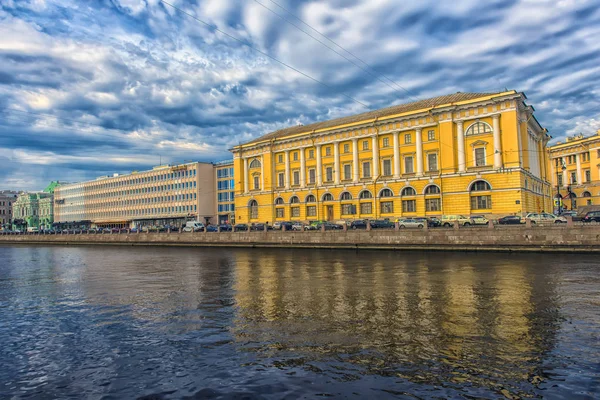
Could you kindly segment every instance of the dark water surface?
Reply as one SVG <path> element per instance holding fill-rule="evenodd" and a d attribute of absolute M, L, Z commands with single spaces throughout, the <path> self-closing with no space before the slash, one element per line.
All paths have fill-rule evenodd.
<path fill-rule="evenodd" d="M 0 247 L 0 398 L 89 398 L 93 399 L 150 398 L 303 398 L 528 398 L 600 398 L 600 267 L 597 256 L 522 255 L 281 250 L 94 247 Z"/>

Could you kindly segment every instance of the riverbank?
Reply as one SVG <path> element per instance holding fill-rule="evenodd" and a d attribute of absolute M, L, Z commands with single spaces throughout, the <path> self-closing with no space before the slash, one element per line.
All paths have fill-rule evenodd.
<path fill-rule="evenodd" d="M 354 231 L 325 231 L 285 232 L 279 231 L 251 232 L 142 233 L 31 235 L 18 235 L 0 236 L 0 244 L 86 245 L 161 246 L 229 247 L 274 248 L 372 249 L 401 250 L 456 251 L 531 252 L 578 253 L 600 253 L 600 225 L 553 225 L 551 226 L 507 226 L 454 228 Z"/>

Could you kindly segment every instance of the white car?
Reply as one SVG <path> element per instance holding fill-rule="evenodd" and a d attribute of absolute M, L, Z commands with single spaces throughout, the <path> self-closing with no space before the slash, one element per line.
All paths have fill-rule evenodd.
<path fill-rule="evenodd" d="M 292 230 L 297 231 L 303 231 L 305 225 L 303 223 L 297 222 L 292 225 Z"/>
<path fill-rule="evenodd" d="M 403 229 L 404 228 L 423 228 L 425 223 L 421 220 L 411 218 L 407 218 L 405 219 L 400 219 L 397 221 L 399 226 L 399 228 Z"/>
<path fill-rule="evenodd" d="M 568 223 L 565 217 L 547 213 L 528 213 L 522 220 L 523 224 L 529 218 L 533 224 L 538 223 Z"/>

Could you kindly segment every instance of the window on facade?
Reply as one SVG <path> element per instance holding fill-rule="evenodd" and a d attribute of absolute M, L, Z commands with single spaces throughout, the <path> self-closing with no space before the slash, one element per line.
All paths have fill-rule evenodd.
<path fill-rule="evenodd" d="M 298 152 L 293 152 L 293 159 L 294 161 L 298 161 Z"/>
<path fill-rule="evenodd" d="M 404 142 L 405 144 L 409 144 L 412 143 L 412 135 L 410 134 L 405 134 L 404 137 Z"/>
<path fill-rule="evenodd" d="M 275 202 L 276 205 L 282 205 L 284 204 L 284 200 L 280 197 L 276 199 Z"/>
<path fill-rule="evenodd" d="M 331 147 L 327 146 L 326 148 L 325 146 L 325 155 L 327 156 L 331 156 Z"/>
<path fill-rule="evenodd" d="M 389 138 L 385 137 L 384 139 L 383 137 L 382 143 L 382 147 L 386 148 L 389 147 Z"/>
<path fill-rule="evenodd" d="M 426 199 L 425 201 L 426 211 L 441 211 L 441 200 L 438 198 L 434 198 L 432 199 Z"/>
<path fill-rule="evenodd" d="M 345 164 L 343 167 L 344 171 L 344 175 L 343 179 L 346 180 L 351 180 L 352 178 L 352 168 L 351 164 Z"/>
<path fill-rule="evenodd" d="M 491 133 L 493 132 L 492 128 L 489 124 L 482 122 L 478 121 L 470 125 L 465 133 L 466 136 L 472 135 L 485 134 Z"/>
<path fill-rule="evenodd" d="M 291 210 L 291 217 L 300 217 L 300 207 L 292 207 Z"/>
<path fill-rule="evenodd" d="M 379 195 L 380 198 L 393 197 L 393 193 L 392 190 L 386 188 L 386 189 L 381 190 L 380 194 Z"/>
<path fill-rule="evenodd" d="M 476 210 L 486 209 L 490 209 L 492 208 L 491 203 L 491 195 L 485 195 L 481 196 L 472 196 L 471 199 L 471 209 Z"/>
<path fill-rule="evenodd" d="M 299 202 L 299 198 L 296 196 L 292 196 L 290 199 L 290 204 L 298 204 Z"/>
<path fill-rule="evenodd" d="M 589 170 L 585 170 L 585 182 L 588 183 L 591 181 L 591 171 Z"/>
<path fill-rule="evenodd" d="M 416 212 L 416 200 L 403 200 L 402 203 L 402 211 L 405 212 Z"/>
<path fill-rule="evenodd" d="M 393 202 L 391 201 L 380 202 L 380 212 L 383 214 L 389 213 L 393 213 Z"/>
<path fill-rule="evenodd" d="M 577 179 L 576 172 L 571 172 L 571 184 L 577 184 Z"/>
<path fill-rule="evenodd" d="M 308 195 L 306 198 L 305 202 L 307 203 L 311 203 L 316 202 L 316 199 L 314 195 Z"/>
<path fill-rule="evenodd" d="M 348 153 L 350 152 L 349 148 L 350 148 L 348 143 L 347 143 L 343 145 L 343 151 L 344 153 Z"/>
<path fill-rule="evenodd" d="M 326 167 L 326 182 L 332 182 L 333 180 L 333 168 L 331 167 Z"/>
<path fill-rule="evenodd" d="M 558 174 L 557 177 L 558 186 L 563 186 L 563 176 L 562 174 Z"/>
<path fill-rule="evenodd" d="M 476 148 L 475 151 L 475 166 L 485 166 L 486 164 L 485 148 Z"/>
<path fill-rule="evenodd" d="M 322 200 L 324 202 L 334 201 L 333 195 L 329 193 L 327 193 L 323 195 Z"/>
<path fill-rule="evenodd" d="M 261 164 L 259 160 L 255 159 L 250 163 L 249 169 L 250 168 L 260 168 L 261 166 Z"/>
<path fill-rule="evenodd" d="M 340 198 L 342 201 L 347 200 L 352 200 L 352 194 L 348 192 L 343 192 L 340 197 Z"/>
<path fill-rule="evenodd" d="M 307 206 L 306 209 L 306 216 L 309 217 L 316 217 L 316 206 Z"/>
<path fill-rule="evenodd" d="M 363 165 L 363 178 L 370 178 L 371 176 L 370 165 L 371 167 L 370 162 L 363 162 L 362 167 Z"/>
<path fill-rule="evenodd" d="M 253 186 L 254 190 L 259 190 L 260 188 L 260 183 L 259 178 L 261 178 L 257 175 L 253 177 Z"/>
<path fill-rule="evenodd" d="M 401 194 L 402 197 L 407 196 L 415 196 L 416 194 L 416 192 L 414 188 L 410 187 L 406 187 L 402 189 Z"/>
<path fill-rule="evenodd" d="M 253 219 L 257 219 L 258 217 L 258 204 L 256 200 L 251 200 L 249 204 L 250 214 L 250 218 Z"/>
<path fill-rule="evenodd" d="M 369 148 L 369 142 L 366 140 L 362 142 L 362 146 L 363 150 L 368 150 Z"/>
<path fill-rule="evenodd" d="M 491 190 L 491 188 L 489 184 L 487 182 L 480 180 L 481 181 L 477 181 L 472 184 L 470 190 L 473 191 L 486 191 Z"/>
<path fill-rule="evenodd" d="M 413 162 L 413 158 L 412 156 L 408 156 L 404 158 L 405 166 L 405 173 L 413 173 L 414 171 Z"/>
<path fill-rule="evenodd" d="M 276 208 L 276 218 L 284 218 L 284 208 Z"/>
<path fill-rule="evenodd" d="M 431 141 L 435 140 L 435 131 L 433 130 L 429 130 L 428 133 L 428 140 Z"/>
<path fill-rule="evenodd" d="M 298 184 L 299 186 L 300 172 L 300 171 L 293 171 L 293 185 L 297 186 Z"/>
<path fill-rule="evenodd" d="M 309 149 L 308 154 L 308 158 L 310 159 L 314 159 L 315 155 L 314 154 L 314 149 Z"/>
<path fill-rule="evenodd" d="M 361 214 L 371 214 L 372 212 L 372 203 L 370 202 L 366 202 L 368 203 L 361 203 L 360 206 L 360 210 Z"/>
<path fill-rule="evenodd" d="M 434 185 L 429 185 L 425 190 L 425 195 L 429 195 L 440 194 L 440 189 L 438 186 Z"/>
<path fill-rule="evenodd" d="M 427 155 L 428 163 L 428 170 L 431 171 L 437 171 L 438 169 L 437 157 L 437 153 L 431 153 Z"/>
<path fill-rule="evenodd" d="M 384 159 L 383 162 L 383 176 L 390 176 L 392 175 L 392 171 L 391 160 L 389 159 Z"/>
<path fill-rule="evenodd" d="M 309 169 L 309 184 L 315 184 L 316 176 L 316 170 L 314 169 Z"/>
<path fill-rule="evenodd" d="M 586 153 L 582 153 L 582 161 L 585 162 L 589 161 L 589 159 L 590 157 L 588 152 L 584 152 Z"/>
<path fill-rule="evenodd" d="M 342 204 L 341 209 L 342 216 L 343 215 L 351 215 L 355 214 L 355 206 L 352 204 Z"/>
<path fill-rule="evenodd" d="M 283 155 L 279 154 L 278 157 L 278 163 L 283 163 Z"/>
<path fill-rule="evenodd" d="M 364 190 L 359 194 L 359 198 L 362 199 L 369 199 L 373 198 L 373 197 L 372 193 L 368 190 Z"/>
<path fill-rule="evenodd" d="M 284 173 L 278 173 L 278 187 L 282 188 L 285 184 L 285 182 Z"/>

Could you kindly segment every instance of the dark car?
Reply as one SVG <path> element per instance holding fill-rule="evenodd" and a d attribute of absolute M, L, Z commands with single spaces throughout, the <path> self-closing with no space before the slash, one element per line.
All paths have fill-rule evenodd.
<path fill-rule="evenodd" d="M 582 219 L 581 221 L 586 222 L 600 222 L 600 211 L 593 211 L 586 213 L 586 214 Z"/>
<path fill-rule="evenodd" d="M 350 228 L 355 230 L 358 229 L 366 229 L 367 227 L 367 221 L 365 220 L 355 220 L 350 224 Z"/>
<path fill-rule="evenodd" d="M 205 231 L 208 232 L 217 232 L 218 230 L 217 226 L 215 225 L 208 225 L 205 227 Z"/>
<path fill-rule="evenodd" d="M 234 228 L 233 228 L 235 232 L 243 231 L 247 231 L 248 229 L 248 225 L 246 224 L 239 224 L 235 225 Z"/>
<path fill-rule="evenodd" d="M 257 231 L 264 231 L 265 229 L 265 224 L 263 223 L 256 223 L 258 224 L 254 224 L 251 229 Z M 266 228 L 268 230 L 273 230 L 273 229 L 272 225 L 268 225 L 267 223 Z"/>
<path fill-rule="evenodd" d="M 439 227 L 442 225 L 440 219 L 436 217 L 432 217 L 428 218 L 428 226 L 431 227 Z"/>
<path fill-rule="evenodd" d="M 317 229 L 318 230 L 322 230 L 323 228 L 326 230 L 340 230 L 344 228 L 340 225 L 335 224 L 330 222 L 322 222 L 318 224 Z"/>
<path fill-rule="evenodd" d="M 566 211 L 561 214 L 560 215 L 564 217 L 571 217 L 574 222 L 581 221 L 582 221 L 582 217 L 578 215 L 576 211 L 572 211 L 572 210 L 570 211 Z"/>
<path fill-rule="evenodd" d="M 230 232 L 234 229 L 233 228 L 231 225 L 227 224 L 222 224 L 218 226 L 222 232 Z"/>
<path fill-rule="evenodd" d="M 513 224 L 521 224 L 521 218 L 518 216 L 506 216 L 499 219 L 498 218 L 498 223 L 502 225 Z"/>
<path fill-rule="evenodd" d="M 395 226 L 394 222 L 393 222 L 388 219 L 384 220 L 374 220 L 369 223 L 371 223 L 371 227 L 375 229 L 388 228 L 394 228 Z"/>

